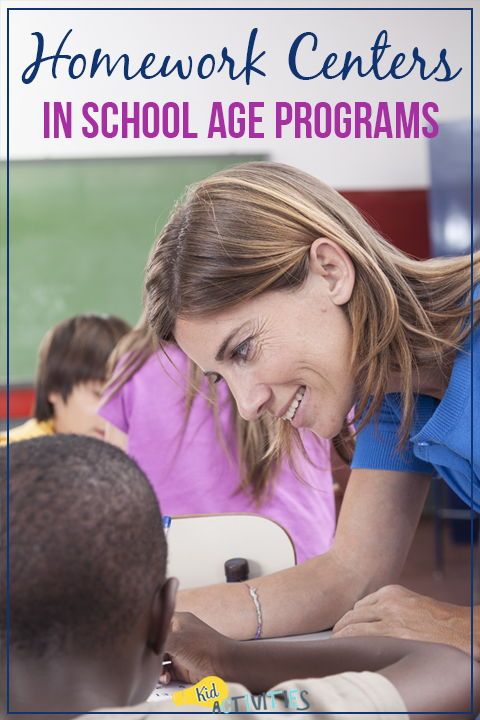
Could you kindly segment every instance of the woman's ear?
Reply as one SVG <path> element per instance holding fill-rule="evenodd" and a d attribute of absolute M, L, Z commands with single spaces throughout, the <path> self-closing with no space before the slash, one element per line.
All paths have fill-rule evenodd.
<path fill-rule="evenodd" d="M 152 601 L 151 614 L 148 636 L 148 647 L 157 655 L 162 655 L 164 646 L 167 638 L 175 606 L 176 595 L 179 583 L 176 578 L 168 578 L 161 587 L 157 588 Z"/>
<path fill-rule="evenodd" d="M 355 281 L 355 269 L 349 254 L 335 242 L 326 238 L 318 238 L 312 243 L 309 255 L 310 271 L 322 277 L 326 284 L 328 296 L 333 303 L 340 306 L 346 304 L 351 298 Z"/>

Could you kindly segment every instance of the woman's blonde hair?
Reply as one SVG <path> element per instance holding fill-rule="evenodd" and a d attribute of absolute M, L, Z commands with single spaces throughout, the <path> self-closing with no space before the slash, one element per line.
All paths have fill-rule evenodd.
<path fill-rule="evenodd" d="M 229 393 L 233 421 L 235 425 L 237 462 L 239 469 L 239 489 L 250 495 L 256 503 L 261 503 L 272 484 L 279 463 L 281 453 L 270 449 L 275 445 L 275 433 L 271 418 L 264 417 L 253 423 L 246 422 L 239 414 L 233 396 Z M 141 368 L 148 359 L 160 349 L 159 344 L 143 313 L 136 326 L 120 340 L 110 356 L 107 369 L 109 380 L 103 394 L 103 403 L 107 403 Z M 202 394 L 201 385 L 203 374 L 193 362 L 189 361 L 187 378 L 172 377 L 172 382 L 181 382 L 185 397 L 185 429 L 196 395 Z M 210 403 L 216 426 L 217 438 L 229 456 L 229 450 L 225 444 L 220 425 L 217 390 L 213 382 L 209 382 L 208 395 L 203 398 Z M 168 358 L 168 348 L 166 352 Z"/>
<path fill-rule="evenodd" d="M 218 173 L 189 188 L 183 200 L 178 204 L 154 245 L 146 271 L 146 309 L 149 322 L 159 342 L 173 341 L 176 319 L 213 315 L 267 291 L 300 287 L 308 275 L 310 246 L 316 238 L 325 237 L 334 241 L 349 254 L 355 269 L 355 283 L 351 298 L 343 308 L 352 328 L 351 368 L 357 391 L 355 417 L 357 432 L 379 408 L 391 373 L 398 373 L 402 379 L 404 406 L 399 443 L 406 441 L 412 419 L 416 372 L 425 369 L 439 370 L 446 376 L 454 354 L 470 331 L 470 301 L 471 279 L 475 284 L 480 278 L 480 253 L 474 253 L 472 269 L 469 256 L 420 261 L 407 256 L 380 236 L 351 204 L 332 188 L 310 175 L 288 166 L 267 162 L 242 164 Z M 353 446 L 346 421 L 343 430 L 334 441 L 343 458 L 351 457 Z M 277 442 L 270 451 L 276 453 L 280 445 L 290 447 L 292 430 L 289 423 L 277 421 Z M 479 321 L 479 302 L 475 304 L 474 323 Z"/>

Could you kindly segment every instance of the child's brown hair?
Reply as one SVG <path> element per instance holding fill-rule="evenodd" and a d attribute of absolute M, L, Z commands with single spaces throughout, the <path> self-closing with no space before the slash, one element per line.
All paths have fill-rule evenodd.
<path fill-rule="evenodd" d="M 75 386 L 92 380 L 105 381 L 107 373 L 107 362 L 110 354 L 121 337 L 130 330 L 129 324 L 117 317 L 108 315 L 84 314 L 70 318 L 59 323 L 49 330 L 42 340 L 39 350 L 39 358 L 36 378 L 34 416 L 39 421 L 49 420 L 55 413 L 49 399 L 50 392 L 59 392 L 65 402 Z"/>

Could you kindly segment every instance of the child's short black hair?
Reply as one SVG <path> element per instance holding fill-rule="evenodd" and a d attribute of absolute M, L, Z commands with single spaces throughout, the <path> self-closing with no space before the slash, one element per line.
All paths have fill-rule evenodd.
<path fill-rule="evenodd" d="M 146 477 L 134 461 L 117 448 L 103 441 L 76 435 L 55 435 L 14 443 L 9 448 L 9 549 L 10 647 L 31 657 L 46 657 L 70 650 L 89 653 L 118 646 L 151 600 L 157 586 L 164 582 L 166 567 L 166 544 L 158 502 Z M 5 641 L 6 593 L 5 573 L 1 573 L 0 634 Z M 0 465 L 4 486 L 7 448 L 0 448 Z M 6 529 L 3 521 L 2 546 L 6 547 Z"/>
<path fill-rule="evenodd" d="M 77 384 L 94 380 L 105 382 L 107 373 L 107 360 L 120 338 L 131 329 L 128 323 L 115 316 L 90 314 L 76 316 L 59 323 L 49 330 L 43 339 L 40 346 L 36 380 L 34 416 L 39 421 L 44 421 L 53 417 L 54 409 L 48 398 L 51 392 L 59 392 L 65 402 Z"/>

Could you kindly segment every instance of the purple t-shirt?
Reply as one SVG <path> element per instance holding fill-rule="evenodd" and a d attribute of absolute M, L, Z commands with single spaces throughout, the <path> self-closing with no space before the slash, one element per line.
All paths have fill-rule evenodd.
<path fill-rule="evenodd" d="M 303 436 L 305 446 L 315 467 L 296 452 L 295 464 L 301 480 L 297 479 L 285 459 L 279 467 L 270 490 L 259 506 L 246 492 L 238 490 L 240 477 L 236 462 L 236 447 L 232 405 L 226 383 L 218 384 L 219 415 L 218 420 L 228 455 L 219 436 L 212 407 L 202 394 L 195 397 L 188 421 L 185 426 L 185 391 L 188 374 L 187 357 L 173 345 L 167 350 L 172 363 L 160 352 L 152 356 L 130 380 L 100 409 L 100 415 L 128 436 L 127 451 L 138 463 L 150 480 L 164 513 L 170 515 L 239 512 L 250 512 L 273 519 L 286 529 L 294 542 L 298 562 L 325 552 L 331 545 L 335 527 L 335 515 L 332 482 L 327 443 L 308 433 Z M 204 389 L 207 394 L 207 380 Z"/>

